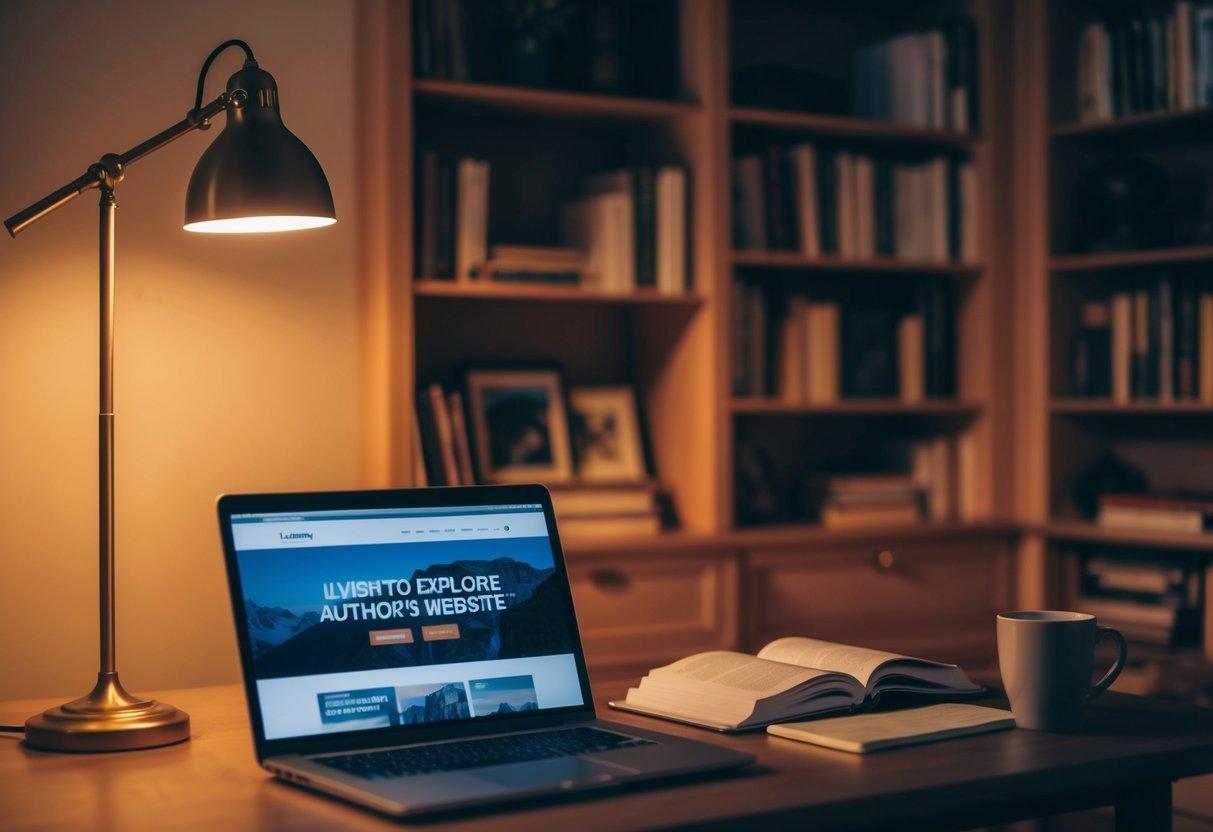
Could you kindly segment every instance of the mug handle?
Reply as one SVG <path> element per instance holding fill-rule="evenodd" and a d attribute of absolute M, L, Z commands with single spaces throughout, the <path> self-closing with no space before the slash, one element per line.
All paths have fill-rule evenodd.
<path fill-rule="evenodd" d="M 1117 641 L 1118 655 L 1113 664 L 1098 683 L 1093 686 L 1087 695 L 1088 701 L 1093 700 L 1107 690 L 1116 680 L 1126 664 L 1128 648 L 1126 640 L 1118 630 L 1107 627 L 1096 627 L 1096 645 L 1105 638 L 1109 637 Z"/>

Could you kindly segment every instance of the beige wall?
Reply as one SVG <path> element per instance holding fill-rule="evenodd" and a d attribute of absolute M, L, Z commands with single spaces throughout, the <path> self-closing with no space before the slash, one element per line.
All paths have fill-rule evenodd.
<path fill-rule="evenodd" d="M 141 690 L 236 680 L 238 668 L 214 511 L 215 496 L 228 491 L 354 487 L 356 483 L 355 181 L 353 3 L 340 0 L 210 0 L 203 2 L 52 0 L 6 0 L 0 4 L 0 99 L 7 103 L 0 128 L 0 214 L 8 215 L 79 173 L 103 152 L 123 150 L 182 117 L 192 104 L 197 71 L 209 49 L 227 37 L 244 37 L 279 83 L 285 122 L 316 152 L 333 187 L 340 222 L 326 230 L 240 239 L 188 235 L 181 230 L 185 186 L 194 163 L 214 134 L 192 134 L 132 167 L 119 190 L 117 328 L 118 658 L 126 686 Z M 92 684 L 96 666 L 96 197 L 90 194 L 13 239 L 0 238 L 0 698 L 79 695 Z M 241 61 L 235 51 L 218 60 L 207 89 L 215 95 Z"/>

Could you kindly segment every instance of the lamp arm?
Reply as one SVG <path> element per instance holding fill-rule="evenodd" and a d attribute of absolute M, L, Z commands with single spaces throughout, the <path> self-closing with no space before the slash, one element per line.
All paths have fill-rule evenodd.
<path fill-rule="evenodd" d="M 178 138 L 196 129 L 208 129 L 212 118 L 224 109 L 230 101 L 235 106 L 242 106 L 244 102 L 238 90 L 236 96 L 223 92 L 209 104 L 192 110 L 180 121 L 120 154 L 107 154 L 89 167 L 85 173 L 5 220 L 3 224 L 13 238 L 30 225 L 76 198 L 86 191 L 104 184 L 111 187 L 122 180 L 126 166 L 157 150 Z"/>

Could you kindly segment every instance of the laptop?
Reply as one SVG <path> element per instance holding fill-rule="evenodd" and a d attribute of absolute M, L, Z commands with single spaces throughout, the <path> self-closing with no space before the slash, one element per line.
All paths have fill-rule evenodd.
<path fill-rule="evenodd" d="M 413 816 L 539 796 L 605 789 L 639 781 L 745 766 L 755 758 L 714 745 L 600 720 L 596 716 L 550 495 L 541 485 L 513 485 L 353 492 L 223 496 L 218 510 L 257 762 L 280 779 L 397 816 Z"/>

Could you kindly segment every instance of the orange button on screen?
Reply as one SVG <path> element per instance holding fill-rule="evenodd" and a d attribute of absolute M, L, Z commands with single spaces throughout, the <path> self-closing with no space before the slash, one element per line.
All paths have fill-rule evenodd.
<path fill-rule="evenodd" d="M 461 637 L 458 624 L 441 624 L 441 625 L 422 626 L 422 633 L 424 641 L 446 640 L 457 639 Z"/>
<path fill-rule="evenodd" d="M 397 644 L 406 644 L 414 642 L 414 637 L 411 628 L 397 629 L 375 630 L 369 632 L 369 638 L 371 646 L 379 646 Z"/>

